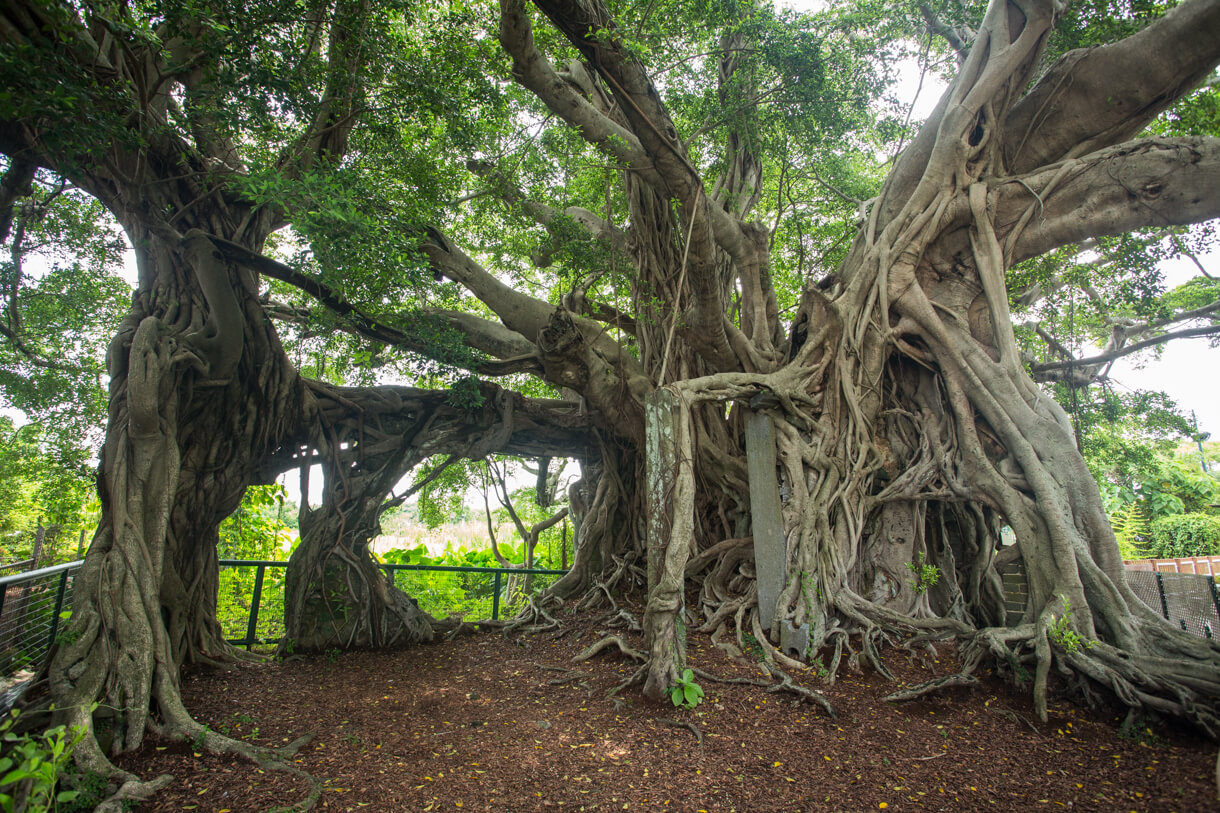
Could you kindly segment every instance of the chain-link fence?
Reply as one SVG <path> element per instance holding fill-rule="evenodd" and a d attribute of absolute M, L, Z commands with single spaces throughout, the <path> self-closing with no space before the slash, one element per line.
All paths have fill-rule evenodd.
<path fill-rule="evenodd" d="M 1220 597 L 1214 576 L 1128 569 L 1126 573 L 1128 584 L 1137 595 L 1149 606 L 1186 631 L 1202 637 L 1213 638 L 1220 634 Z"/>
<path fill-rule="evenodd" d="M 27 572 L 0 577 L 0 677 L 0 709 L 9 708 L 27 682 L 41 666 L 71 608 L 74 574 L 81 562 L 72 562 Z"/>

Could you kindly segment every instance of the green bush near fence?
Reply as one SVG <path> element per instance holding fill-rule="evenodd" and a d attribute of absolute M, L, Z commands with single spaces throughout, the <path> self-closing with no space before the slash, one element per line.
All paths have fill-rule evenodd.
<path fill-rule="evenodd" d="M 1198 513 L 1190 513 L 1160 517 L 1151 523 L 1151 540 L 1148 546 L 1150 556 L 1154 558 L 1175 558 L 1220 555 L 1220 517 Z"/>
<path fill-rule="evenodd" d="M 412 596 L 423 610 L 438 618 L 459 614 L 471 619 L 491 618 L 493 612 L 495 577 L 490 573 L 403 570 L 394 570 L 393 575 L 395 586 Z M 254 594 L 257 565 L 225 566 L 220 570 L 217 615 L 226 637 L 233 640 L 245 638 Z M 490 550 L 448 546 L 439 554 L 432 556 L 422 544 L 412 548 L 388 550 L 381 558 L 384 564 L 496 568 L 501 566 Z M 283 636 L 285 567 L 265 566 L 255 638 L 262 643 L 274 642 Z M 500 580 L 499 617 L 512 616 L 544 588 L 554 583 L 558 576 L 514 574 L 502 574 Z M 522 562 L 524 558 L 523 545 L 501 544 L 501 553 L 511 562 Z M 559 569 L 540 548 L 533 566 L 538 569 Z"/>
<path fill-rule="evenodd" d="M 253 566 L 221 567 L 219 578 L 217 616 L 226 637 L 230 639 L 245 639 L 253 599 L 257 568 Z M 284 588 L 286 572 L 286 567 L 267 566 L 264 570 L 264 575 L 260 598 L 259 612 L 255 635 L 258 642 L 276 641 L 284 635 Z"/>
<path fill-rule="evenodd" d="M 486 573 L 419 571 L 395 571 L 394 578 L 396 586 L 413 597 L 424 611 L 441 618 L 455 613 L 474 619 L 491 618 L 493 607 L 494 576 Z M 381 558 L 386 564 L 495 568 L 501 566 L 490 549 L 446 546 L 445 551 L 432 556 L 422 544 L 412 548 L 388 550 Z M 504 574 L 500 581 L 500 615 L 513 614 L 525 604 L 528 598 L 555 581 L 555 576 Z M 524 545 L 501 544 L 501 554 L 512 563 L 524 561 Z M 539 548 L 539 555 L 532 566 L 539 569 L 556 569 Z"/>

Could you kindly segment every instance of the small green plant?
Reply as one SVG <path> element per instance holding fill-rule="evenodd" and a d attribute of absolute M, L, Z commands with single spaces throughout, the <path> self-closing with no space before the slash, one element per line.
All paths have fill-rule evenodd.
<path fill-rule="evenodd" d="M 193 739 L 191 744 L 194 751 L 200 751 L 204 748 L 206 741 L 206 737 L 210 729 L 207 725 L 203 725 L 199 730 Z"/>
<path fill-rule="evenodd" d="M 1167 741 L 1152 730 L 1148 718 L 1141 716 L 1130 716 L 1119 727 L 1118 736 L 1122 739 L 1150 747 L 1158 747 L 1167 745 Z"/>
<path fill-rule="evenodd" d="M 63 798 L 63 793 L 59 793 L 57 812 L 62 813 L 89 813 L 110 796 L 114 789 L 105 775 L 91 771 L 84 771 L 70 764 L 65 767 L 60 776 L 59 786 L 62 791 L 75 792 L 75 796 L 67 799 Z"/>
<path fill-rule="evenodd" d="M 1050 641 L 1066 652 L 1070 653 L 1093 647 L 1093 642 L 1085 638 L 1073 629 L 1071 619 L 1070 603 L 1065 597 L 1063 615 L 1059 617 L 1052 616 L 1052 620 L 1047 629 L 1047 635 Z"/>
<path fill-rule="evenodd" d="M 7 813 L 17 810 L 50 810 L 55 804 L 71 802 L 79 793 L 71 790 L 56 792 L 59 776 L 85 732 L 80 728 L 74 728 L 70 733 L 63 724 L 38 733 L 17 734 L 11 730 L 19 713 L 15 708 L 0 726 L 0 737 L 3 741 L 3 754 L 0 758 L 0 809 Z"/>
<path fill-rule="evenodd" d="M 342 650 L 336 647 L 326 650 L 325 656 L 329 663 L 336 663 L 342 654 Z"/>
<path fill-rule="evenodd" d="M 72 610 L 65 610 L 58 614 L 60 631 L 55 638 L 56 645 L 61 646 L 67 646 L 79 639 L 81 634 L 80 629 L 70 629 L 66 627 L 72 615 Z"/>
<path fill-rule="evenodd" d="M 907 562 L 905 567 L 913 573 L 913 578 L 910 584 L 913 590 L 918 594 L 924 594 L 930 588 L 938 583 L 940 576 L 940 569 L 934 564 L 925 563 L 924 554 L 919 554 L 914 562 Z"/>
<path fill-rule="evenodd" d="M 742 638 L 744 645 L 745 653 L 758 661 L 765 660 L 765 651 L 754 636 L 749 633 L 745 633 Z"/>
<path fill-rule="evenodd" d="M 824 679 L 829 676 L 829 671 L 823 662 L 821 656 L 819 656 L 809 663 L 810 667 L 815 673 L 819 677 Z"/>
<path fill-rule="evenodd" d="M 705 694 L 703 688 L 694 679 L 694 672 L 688 667 L 682 673 L 675 683 L 669 690 L 670 698 L 674 706 L 689 709 L 696 707 L 703 701 Z"/>

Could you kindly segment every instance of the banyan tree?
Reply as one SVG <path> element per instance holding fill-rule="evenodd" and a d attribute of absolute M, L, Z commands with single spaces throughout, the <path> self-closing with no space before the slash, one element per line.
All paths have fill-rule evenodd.
<path fill-rule="evenodd" d="M 554 606 L 641 608 L 647 660 L 636 677 L 646 698 L 659 699 L 684 667 L 684 637 L 704 634 L 732 653 L 750 633 L 784 669 L 810 659 L 886 673 L 886 648 L 957 641 L 964 684 L 984 664 L 1028 684 L 1043 716 L 1049 683 L 1220 731 L 1220 647 L 1170 627 L 1128 589 L 1114 535 L 1066 414 L 1032 379 L 1011 316 L 1010 272 L 1050 252 L 1142 229 L 1167 233 L 1220 215 L 1220 140 L 1213 134 L 1220 3 L 1198 0 L 1156 6 L 1028 0 L 935 4 L 836 3 L 807 15 L 744 2 L 615 3 L 599 0 L 434 4 L 360 2 L 59 3 L 17 0 L 0 9 L 0 149 L 7 158 L 3 204 L 11 208 L 36 172 L 58 176 L 103 203 L 133 244 L 139 275 L 130 311 L 109 346 L 110 416 L 98 476 L 104 514 L 78 583 L 70 633 L 49 670 L 54 702 L 69 721 L 90 728 L 78 759 L 114 774 L 105 755 L 138 747 L 149 730 L 238 747 L 191 721 L 177 690 L 181 665 L 243 657 L 225 644 L 216 620 L 217 529 L 250 484 L 316 462 L 325 481 L 323 504 L 307 510 L 301 554 L 290 575 L 289 622 L 317 645 L 396 645 L 428 638 L 432 621 L 379 579 L 365 546 L 387 496 L 416 463 L 500 454 L 580 457 L 584 477 L 570 494 L 580 528 L 572 571 L 531 606 L 532 620 L 555 618 Z M 938 56 L 949 86 L 918 127 L 882 106 L 891 61 L 906 53 Z M 345 335 L 366 381 L 346 388 L 308 374 L 284 343 L 324 334 Z M 1015 626 L 1006 623 L 999 568 L 1015 562 L 1027 573 L 1028 602 Z M 385 357 L 418 388 L 373 381 Z M 318 590 L 346 606 L 343 625 Z"/>

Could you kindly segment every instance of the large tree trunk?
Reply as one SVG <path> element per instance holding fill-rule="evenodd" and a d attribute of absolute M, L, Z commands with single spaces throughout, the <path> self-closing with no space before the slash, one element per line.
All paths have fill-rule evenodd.
<path fill-rule="evenodd" d="M 404 646 L 430 640 L 438 623 L 384 577 L 367 546 L 380 531 L 379 518 L 386 509 L 400 504 L 457 458 L 481 459 L 491 454 L 581 456 L 587 443 L 584 418 L 572 402 L 529 400 L 487 384 L 481 387 L 477 404 L 459 408 L 451 404 L 448 392 L 389 387 L 365 389 L 328 387 L 309 381 L 305 407 L 310 432 L 304 464 L 319 460 L 325 480 L 321 505 L 315 509 L 301 505 L 301 541 L 288 563 L 285 606 L 286 642 L 295 651 Z M 421 460 L 438 455 L 447 456 L 408 488 L 398 484 Z M 297 448 L 289 445 L 283 464 L 294 462 Z"/>
<path fill-rule="evenodd" d="M 1191 222 L 1216 208 L 1204 187 L 1217 171 L 1216 143 L 1189 139 L 1112 144 L 1139 131 L 1189 75 L 1200 78 L 1220 56 L 1204 31 L 1218 24 L 1214 6 L 1193 2 L 1112 49 L 1067 58 L 1022 99 L 1056 18 L 1057 4 L 1035 0 L 992 3 L 954 85 L 866 210 L 855 243 L 832 282 L 806 289 L 787 342 L 779 334 L 763 242 L 723 201 L 748 200 L 752 176 L 744 138 L 730 138 L 727 183 L 737 191 L 709 206 L 656 92 L 635 57 L 614 38 L 606 10 L 598 3 L 546 1 L 537 4 L 598 71 L 620 104 L 599 109 L 637 139 L 602 147 L 631 168 L 632 243 L 647 296 L 660 294 L 675 315 L 642 314 L 636 336 L 647 377 L 665 390 L 649 402 L 666 404 L 660 445 L 648 440 L 649 476 L 649 527 L 646 696 L 661 698 L 681 665 L 684 577 L 699 578 L 702 630 L 731 650 L 723 635 L 753 633 L 771 661 L 800 666 L 780 649 L 786 634 L 808 639 L 807 656 L 826 653 L 832 676 L 844 658 L 887 674 L 882 645 L 957 638 L 964 656 L 964 682 L 984 662 L 1032 683 L 1036 709 L 1044 717 L 1051 670 L 1088 699 L 1108 692 L 1138 711 L 1176 715 L 1220 735 L 1220 646 L 1176 631 L 1128 590 L 1113 535 L 1065 415 L 1027 376 L 1017 352 L 1003 275 L 1012 263 L 1067 242 L 1136 228 L 1155 209 L 1159 223 Z M 745 408 L 771 416 L 785 540 L 785 583 L 773 607 L 759 607 L 752 529 L 743 440 Z M 1115 53 L 1139 52 L 1190 36 L 1192 45 L 1169 55 L 1126 93 L 1132 103 L 1118 112 L 1066 88 L 1072 71 L 1093 82 Z M 514 2 L 506 0 L 501 39 L 514 57 L 519 80 L 601 147 L 591 114 L 545 82 Z M 997 565 L 1021 556 L 1030 580 L 1029 602 L 1020 625 L 1005 628 Z M 1094 111 L 1066 118 L 1041 118 L 1058 93 Z M 653 188 L 680 202 L 678 227 L 667 205 L 651 205 Z M 999 551 L 1000 519 L 1015 529 L 1017 547 Z M 719 319 L 737 284 L 739 324 Z M 645 443 L 638 430 L 622 431 L 638 457 Z M 598 538 L 585 519 L 582 544 Z"/>
<path fill-rule="evenodd" d="M 207 235 L 218 234 L 258 250 L 266 233 L 258 218 L 249 219 L 239 234 L 224 211 L 194 220 L 209 229 L 178 233 L 168 227 L 146 228 L 133 212 L 120 208 L 139 261 L 140 283 L 131 311 L 109 349 L 110 419 L 98 477 L 103 516 L 76 583 L 72 624 L 49 669 L 54 700 L 69 722 L 89 730 L 77 758 L 100 772 L 115 773 L 103 754 L 136 749 L 148 730 L 186 737 L 215 737 L 190 720 L 179 695 L 179 669 L 184 663 L 228 661 L 241 655 L 226 644 L 216 619 L 218 523 L 236 508 L 256 466 L 296 426 L 300 404 L 299 384 L 260 308 L 253 275 L 224 262 Z"/>

